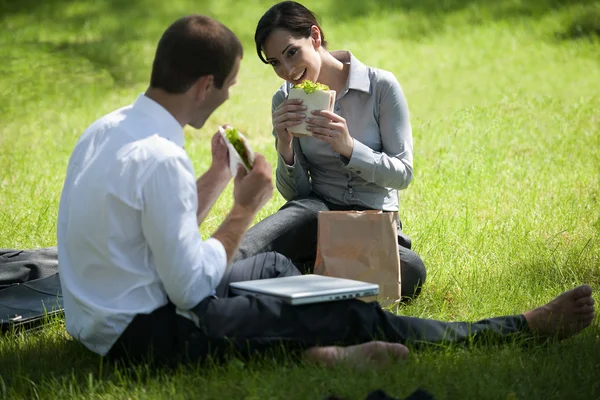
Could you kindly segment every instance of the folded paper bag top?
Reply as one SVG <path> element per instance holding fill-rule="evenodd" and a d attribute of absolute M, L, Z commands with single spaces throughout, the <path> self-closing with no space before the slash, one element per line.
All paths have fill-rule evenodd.
<path fill-rule="evenodd" d="M 300 84 L 294 86 L 289 90 L 288 99 L 300 99 L 304 102 L 302 104 L 307 107 L 306 112 L 308 114 L 312 111 L 328 110 L 333 112 L 333 109 L 336 97 L 336 92 L 333 90 L 329 90 L 328 86 L 306 80 Z M 287 129 L 290 134 L 312 136 L 312 133 L 306 129 L 307 123 L 303 120 L 301 123 Z"/>
<path fill-rule="evenodd" d="M 234 178 L 237 173 L 238 165 L 242 165 L 248 173 L 252 169 L 255 159 L 254 153 L 250 147 L 246 138 L 240 131 L 235 128 L 228 126 L 224 127 L 220 125 L 219 132 L 225 141 L 229 151 L 230 171 Z"/>

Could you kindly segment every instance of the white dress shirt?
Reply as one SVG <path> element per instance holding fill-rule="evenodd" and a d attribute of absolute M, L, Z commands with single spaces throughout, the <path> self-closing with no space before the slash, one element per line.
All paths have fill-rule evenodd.
<path fill-rule="evenodd" d="M 116 110 L 93 123 L 81 136 L 71 156 L 60 201 L 57 230 L 59 269 L 63 293 L 67 332 L 91 350 L 104 356 L 136 315 L 149 313 L 171 301 L 183 315 L 206 297 L 213 294 L 225 271 L 227 260 L 224 246 L 214 237 L 202 242 L 196 218 L 198 203 L 196 180 L 191 161 L 183 148 L 184 138 L 182 127 L 166 109 L 144 95 L 140 95 L 133 105 Z"/>

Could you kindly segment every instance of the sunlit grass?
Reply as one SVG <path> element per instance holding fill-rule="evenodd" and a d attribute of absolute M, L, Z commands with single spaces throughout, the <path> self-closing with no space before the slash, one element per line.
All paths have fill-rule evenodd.
<path fill-rule="evenodd" d="M 401 215 L 405 229 L 428 267 L 428 280 L 420 299 L 395 311 L 405 315 L 443 319 L 474 319 L 522 312 L 581 282 L 600 284 L 600 43 L 598 2 L 549 0 L 484 2 L 472 0 L 369 2 L 330 0 L 305 2 L 320 15 L 331 49 L 348 49 L 366 64 L 390 70 L 397 76 L 408 99 L 414 135 L 415 181 L 401 195 Z M 252 39 L 256 23 L 272 1 L 97 1 L 0 2 L 0 48 L 0 248 L 31 248 L 55 245 L 57 207 L 68 158 L 80 133 L 100 115 L 132 102 L 146 87 L 156 42 L 167 24 L 187 13 L 205 13 L 219 18 L 238 34 L 246 47 L 240 77 L 229 101 L 213 115 L 202 130 L 186 129 L 186 147 L 198 175 L 210 165 L 209 137 L 221 122 L 239 126 L 272 164 L 276 162 L 270 123 L 270 98 L 281 82 L 256 56 Z M 260 360 L 248 365 L 234 362 L 223 367 L 189 367 L 174 371 L 122 370 L 102 363 L 71 340 L 59 322 L 39 333 L 26 335 L 9 334 L 0 338 L 0 396 L 7 398 L 242 398 L 246 399 L 281 398 L 318 399 L 330 394 L 362 400 L 368 392 L 380 387 L 399 398 L 422 386 L 441 398 L 599 399 L 600 345 L 597 323 L 579 338 L 536 349 L 525 349 L 516 345 L 485 349 L 414 352 L 407 362 L 382 371 L 323 370 L 281 361 Z M 229 186 L 200 230 L 206 238 L 218 227 L 232 203 Z M 277 193 L 257 217 L 257 221 L 276 211 L 284 201 Z"/>

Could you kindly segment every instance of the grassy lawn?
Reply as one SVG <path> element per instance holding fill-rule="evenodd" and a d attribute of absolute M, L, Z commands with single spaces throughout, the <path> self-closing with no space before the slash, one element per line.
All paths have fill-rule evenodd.
<path fill-rule="evenodd" d="M 369 0 L 311 0 L 304 3 L 320 15 L 331 49 L 348 49 L 366 64 L 394 71 L 404 89 L 412 112 L 415 158 L 415 181 L 401 195 L 401 216 L 407 232 L 428 267 L 428 282 L 419 300 L 395 310 L 398 314 L 446 320 L 474 319 L 523 312 L 584 281 L 600 290 L 600 39 L 600 2 L 578 0 Z M 246 51 L 239 81 L 230 99 L 199 132 L 188 128 L 186 147 L 199 174 L 210 164 L 209 138 L 220 123 L 230 122 L 245 131 L 257 150 L 277 162 L 270 130 L 270 100 L 281 81 L 254 54 L 253 36 L 256 22 L 272 2 L 261 0 L 138 0 L 70 1 L 0 0 L 0 179 L 0 248 L 54 247 L 59 196 L 70 152 L 83 129 L 103 114 L 133 101 L 146 87 L 156 43 L 165 27 L 181 14 L 200 13 L 218 17 L 242 38 Z M 105 364 L 70 340 L 60 319 L 39 333 L 24 335 L 9 334 L 0 337 L 0 398 L 118 399 L 207 398 L 258 399 L 320 399 L 332 393 L 345 399 L 363 399 L 369 391 L 379 388 L 402 398 L 421 386 L 439 399 L 600 399 L 600 331 L 598 322 L 579 337 L 530 350 L 518 345 L 469 349 L 448 348 L 415 352 L 405 362 L 383 370 L 356 371 L 344 367 L 328 370 L 278 360 L 262 359 L 252 363 L 182 368 L 176 371 L 123 370 Z M 215 230 L 231 206 L 231 186 L 200 230 L 206 238 Z M 274 213 L 284 201 L 277 193 L 256 219 Z"/>

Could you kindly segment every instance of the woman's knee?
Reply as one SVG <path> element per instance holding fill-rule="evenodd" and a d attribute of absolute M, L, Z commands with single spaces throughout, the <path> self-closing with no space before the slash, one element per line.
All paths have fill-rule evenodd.
<path fill-rule="evenodd" d="M 401 294 L 404 299 L 411 299 L 416 297 L 420 294 L 422 286 L 425 284 L 427 273 L 424 263 L 420 257 L 415 253 L 409 250 L 401 255 Z"/>
<path fill-rule="evenodd" d="M 268 256 L 271 262 L 269 263 L 272 265 L 273 277 L 280 277 L 300 275 L 300 272 L 291 259 L 279 253 L 275 252 L 270 252 L 266 254 Z"/>
<path fill-rule="evenodd" d="M 327 211 L 329 210 L 326 204 L 321 200 L 317 198 L 313 197 L 308 197 L 304 198 L 301 198 L 289 201 L 280 208 L 280 210 L 294 210 L 294 215 L 303 220 L 309 221 L 312 220 L 316 220 L 320 211 Z"/>

